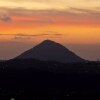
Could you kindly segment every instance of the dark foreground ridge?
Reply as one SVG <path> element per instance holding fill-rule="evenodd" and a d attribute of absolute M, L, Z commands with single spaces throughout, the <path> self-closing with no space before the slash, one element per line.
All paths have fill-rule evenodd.
<path fill-rule="evenodd" d="M 81 58 L 71 51 L 60 44 L 50 40 L 46 40 L 44 41 L 38 45 L 27 51 L 23 53 L 14 59 L 38 59 L 42 61 L 55 61 L 65 63 L 79 62 L 83 62 L 87 61 Z"/>
<path fill-rule="evenodd" d="M 22 59 L 18 60 L 12 60 L 0 63 L 0 97 L 3 98 L 5 99 L 3 100 L 7 100 L 12 97 L 16 99 L 14 100 L 30 100 L 28 99 L 35 100 L 63 100 L 68 96 L 92 96 L 90 95 L 96 96 L 100 96 L 100 63 L 98 62 L 77 63 L 70 63 L 66 64 L 48 61 L 43 61 L 32 59 Z"/>

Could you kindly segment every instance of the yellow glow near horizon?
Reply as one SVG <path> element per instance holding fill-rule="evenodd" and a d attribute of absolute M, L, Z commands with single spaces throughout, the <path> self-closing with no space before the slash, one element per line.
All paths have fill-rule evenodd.
<path fill-rule="evenodd" d="M 100 1 L 98 0 L 0 0 L 0 7 L 12 7 L 16 8 L 17 6 L 18 8 L 21 7 L 22 8 L 33 9 L 37 10 L 38 9 L 65 9 L 70 7 L 83 8 L 87 8 L 92 9 L 100 6 Z"/>

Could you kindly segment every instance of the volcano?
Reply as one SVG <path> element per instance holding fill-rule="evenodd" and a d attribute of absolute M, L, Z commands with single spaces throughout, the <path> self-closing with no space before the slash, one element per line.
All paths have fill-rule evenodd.
<path fill-rule="evenodd" d="M 73 52 L 68 49 L 62 45 L 53 41 L 49 40 L 46 40 L 44 41 L 31 49 L 23 53 L 17 57 L 15 58 L 18 59 L 37 59 L 43 61 L 54 61 L 64 63 L 69 63 L 80 62 L 84 62 L 85 60 L 78 56 Z"/>

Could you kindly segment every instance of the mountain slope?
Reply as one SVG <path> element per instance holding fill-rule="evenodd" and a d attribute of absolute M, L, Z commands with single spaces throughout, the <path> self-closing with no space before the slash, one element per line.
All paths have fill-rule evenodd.
<path fill-rule="evenodd" d="M 71 51 L 66 48 L 60 44 L 50 40 L 46 40 L 44 41 L 38 45 L 27 51 L 23 53 L 17 57 L 15 58 L 18 59 L 37 59 L 45 61 L 54 61 L 66 63 L 75 62 L 82 62 L 86 61 L 84 60 L 83 59 L 79 57 Z"/>

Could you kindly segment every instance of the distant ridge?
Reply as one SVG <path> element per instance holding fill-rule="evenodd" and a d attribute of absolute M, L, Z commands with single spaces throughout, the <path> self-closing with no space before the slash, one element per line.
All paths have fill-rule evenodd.
<path fill-rule="evenodd" d="M 65 63 L 81 62 L 85 62 L 85 60 L 81 58 L 71 51 L 65 47 L 60 44 L 50 40 L 46 40 L 44 41 L 31 49 L 23 53 L 14 59 L 37 59 L 43 61 L 53 61 Z"/>

